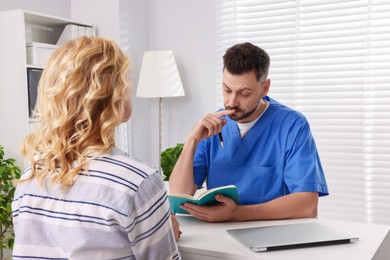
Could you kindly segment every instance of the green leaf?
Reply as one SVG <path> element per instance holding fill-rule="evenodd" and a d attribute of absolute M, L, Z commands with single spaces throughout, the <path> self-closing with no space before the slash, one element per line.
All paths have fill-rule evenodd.
<path fill-rule="evenodd" d="M 12 202 L 15 192 L 15 188 L 11 180 L 20 178 L 21 174 L 21 169 L 16 164 L 16 160 L 11 158 L 8 159 L 4 159 L 4 147 L 0 146 L 0 205 L 0 225 L 2 228 L 2 232 L 0 238 L 0 248 L 7 248 L 12 249 L 14 242 L 14 238 L 12 216 Z M 5 236 L 5 230 L 7 234 Z"/>
<path fill-rule="evenodd" d="M 168 148 L 164 151 L 161 154 L 161 166 L 163 173 L 165 177 L 163 180 L 168 181 L 172 171 L 182 151 L 184 145 L 183 143 L 179 143 L 174 147 Z"/>
<path fill-rule="evenodd" d="M 14 238 L 12 237 L 10 238 L 8 238 L 7 245 L 8 243 L 8 248 L 11 249 L 13 248 L 14 242 Z"/>

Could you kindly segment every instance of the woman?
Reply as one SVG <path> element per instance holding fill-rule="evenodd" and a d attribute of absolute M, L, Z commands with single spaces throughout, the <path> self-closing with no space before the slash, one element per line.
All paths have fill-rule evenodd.
<path fill-rule="evenodd" d="M 181 259 L 175 239 L 179 236 L 178 222 L 170 213 L 164 183 L 156 170 L 128 156 L 115 146 L 115 127 L 129 119 L 132 111 L 131 98 L 131 84 L 128 80 L 130 61 L 113 41 L 98 37 L 82 37 L 68 42 L 56 50 L 50 58 L 40 80 L 37 103 L 34 113 L 34 119 L 37 123 L 37 130 L 25 138 L 22 152 L 30 162 L 22 178 L 16 181 L 17 186 L 12 206 L 15 235 L 13 259 L 25 258 L 56 259 Z"/>

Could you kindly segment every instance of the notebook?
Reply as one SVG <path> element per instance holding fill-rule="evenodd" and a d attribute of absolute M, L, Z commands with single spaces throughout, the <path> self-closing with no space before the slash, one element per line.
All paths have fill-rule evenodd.
<path fill-rule="evenodd" d="M 306 247 L 347 243 L 358 241 L 358 237 L 340 231 L 320 223 L 314 222 L 313 223 L 293 224 L 273 226 L 257 227 L 227 230 L 227 233 L 254 251 L 259 252 L 285 249 Z"/>

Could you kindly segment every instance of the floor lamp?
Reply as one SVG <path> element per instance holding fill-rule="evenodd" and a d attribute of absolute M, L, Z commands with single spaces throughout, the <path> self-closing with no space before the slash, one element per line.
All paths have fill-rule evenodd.
<path fill-rule="evenodd" d="M 163 107 L 162 98 L 171 97 L 183 96 L 185 95 L 179 72 L 177 66 L 173 53 L 174 52 L 167 50 L 169 51 L 148 51 L 144 52 L 141 68 L 137 89 L 136 96 L 143 98 L 159 98 L 159 170 L 161 174 L 161 161 L 162 139 L 162 129 Z"/>

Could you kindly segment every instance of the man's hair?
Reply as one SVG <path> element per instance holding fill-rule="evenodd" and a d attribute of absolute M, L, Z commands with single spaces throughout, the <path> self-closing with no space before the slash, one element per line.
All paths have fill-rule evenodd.
<path fill-rule="evenodd" d="M 64 189 L 70 188 L 73 184 L 77 175 L 82 169 L 87 170 L 87 162 L 94 156 L 110 151 L 115 145 L 115 127 L 121 123 L 125 112 L 124 107 L 125 102 L 129 102 L 124 94 L 132 87 L 129 79 L 130 61 L 114 41 L 100 37 L 88 37 L 84 36 L 66 43 L 53 52 L 43 72 L 39 83 L 37 103 L 32 117 L 37 123 L 37 130 L 25 138 L 22 148 L 22 152 L 31 164 L 32 172 L 30 179 L 35 177 L 39 183 L 43 184 L 45 180 L 50 179 L 52 183 L 58 183 Z"/>
<path fill-rule="evenodd" d="M 253 71 L 255 72 L 256 77 L 258 81 L 264 81 L 267 79 L 269 70 L 270 62 L 270 57 L 263 49 L 248 42 L 244 43 L 237 44 L 227 49 L 223 58 L 223 70 L 227 69 L 227 71 L 234 75 L 239 75 Z"/>

